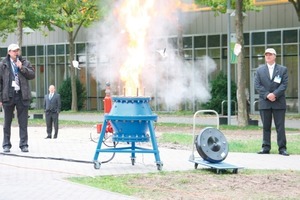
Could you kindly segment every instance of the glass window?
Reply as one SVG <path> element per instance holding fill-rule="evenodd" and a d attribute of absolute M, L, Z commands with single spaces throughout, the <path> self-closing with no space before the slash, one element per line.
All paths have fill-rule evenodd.
<path fill-rule="evenodd" d="M 252 63 L 255 65 L 254 68 L 258 66 L 258 64 L 263 64 L 264 62 L 264 54 L 265 48 L 264 46 L 261 46 L 257 47 L 253 47 L 252 50 L 253 60 L 256 61 Z"/>
<path fill-rule="evenodd" d="M 210 48 L 209 50 L 208 48 L 208 56 L 212 57 L 213 58 L 218 58 L 219 60 L 220 56 L 220 49 L 218 48 L 213 48 L 215 49 Z"/>
<path fill-rule="evenodd" d="M 66 47 L 66 54 L 69 54 L 70 50 L 69 49 L 69 44 L 67 44 Z"/>
<path fill-rule="evenodd" d="M 6 57 L 7 53 L 7 48 L 0 48 L 0 54 L 1 58 L 4 57 Z"/>
<path fill-rule="evenodd" d="M 47 54 L 50 55 L 55 55 L 55 52 L 54 45 L 50 45 L 48 46 L 47 47 Z"/>
<path fill-rule="evenodd" d="M 219 47 L 220 45 L 220 35 L 212 35 L 208 36 L 208 47 Z"/>
<path fill-rule="evenodd" d="M 22 54 L 23 56 L 27 56 L 27 54 L 26 47 L 21 47 Z"/>
<path fill-rule="evenodd" d="M 55 82 L 55 65 L 49 64 L 47 68 L 48 87 L 50 85 L 56 85 Z"/>
<path fill-rule="evenodd" d="M 49 56 L 48 59 L 48 64 L 55 64 L 55 57 L 51 56 Z"/>
<path fill-rule="evenodd" d="M 263 32 L 259 32 L 257 33 L 252 33 L 252 44 L 254 45 L 265 44 L 265 33 Z"/>
<path fill-rule="evenodd" d="M 44 65 L 44 57 L 37 57 L 37 63 L 43 65 Z"/>
<path fill-rule="evenodd" d="M 44 46 L 37 46 L 37 55 L 44 55 Z"/>
<path fill-rule="evenodd" d="M 63 64 L 58 64 L 57 67 L 57 76 L 56 81 L 57 79 L 57 85 L 60 86 L 64 80 L 65 76 L 66 78 L 65 65 Z"/>
<path fill-rule="evenodd" d="M 198 36 L 194 37 L 194 47 L 197 48 L 205 48 L 207 46 L 206 43 L 206 36 Z"/>
<path fill-rule="evenodd" d="M 250 43 L 249 37 L 249 33 L 245 33 L 243 34 L 244 38 L 244 45 L 249 45 Z"/>
<path fill-rule="evenodd" d="M 267 44 L 272 44 L 281 43 L 281 32 L 279 31 L 273 31 L 271 32 L 267 32 Z"/>
<path fill-rule="evenodd" d="M 192 59 L 192 50 L 184 50 L 184 59 Z"/>
<path fill-rule="evenodd" d="M 35 56 L 36 55 L 35 52 L 35 46 L 28 46 L 27 48 L 28 52 L 27 56 Z M 22 53 L 23 53 L 23 52 L 22 51 Z"/>
<path fill-rule="evenodd" d="M 64 66 L 65 62 L 65 56 L 57 56 L 57 63 L 59 64 L 63 64 Z"/>
<path fill-rule="evenodd" d="M 79 53 L 84 53 L 85 51 L 85 43 L 78 43 L 80 44 L 76 44 L 76 52 Z"/>
<path fill-rule="evenodd" d="M 192 48 L 192 37 L 184 37 L 183 40 L 183 48 Z"/>
<path fill-rule="evenodd" d="M 283 43 L 296 43 L 297 41 L 297 30 L 286 30 L 288 31 L 283 31 Z"/>
<path fill-rule="evenodd" d="M 57 55 L 61 55 L 65 54 L 65 47 L 62 43 L 61 45 L 56 45 L 56 53 Z"/>
<path fill-rule="evenodd" d="M 283 50 L 284 55 L 297 55 L 297 51 L 298 53 L 297 48 L 298 50 L 297 46 L 298 45 L 284 45 Z"/>
<path fill-rule="evenodd" d="M 227 38 L 227 34 L 223 34 L 225 35 L 222 35 L 222 46 L 225 47 L 227 46 L 227 41 L 228 43 Z"/>
<path fill-rule="evenodd" d="M 204 49 L 198 49 L 196 50 L 195 51 L 195 58 L 199 58 L 206 55 L 206 50 Z"/>

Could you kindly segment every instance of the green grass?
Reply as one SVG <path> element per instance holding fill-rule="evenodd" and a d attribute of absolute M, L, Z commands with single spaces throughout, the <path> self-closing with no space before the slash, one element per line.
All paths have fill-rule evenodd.
<path fill-rule="evenodd" d="M 245 140 L 239 139 L 230 139 L 226 138 L 229 146 L 229 151 L 232 152 L 252 153 L 256 152 L 261 149 L 260 148 L 261 144 L 261 139 L 249 139 Z M 158 143 L 169 143 L 182 145 L 187 146 L 189 145 L 192 149 L 193 135 L 188 134 L 170 133 L 163 133 L 158 139 Z M 300 135 L 298 134 L 289 134 L 287 135 L 288 147 L 288 152 L 291 154 L 300 154 L 300 150 L 299 146 L 300 140 Z M 273 148 L 270 153 L 278 153 L 278 152 L 277 148 Z M 276 142 L 272 142 L 272 147 L 277 147 L 277 146 Z"/>
<path fill-rule="evenodd" d="M 132 175 L 122 175 L 114 176 L 114 175 L 95 177 L 74 177 L 68 178 L 68 180 L 82 184 L 90 186 L 97 188 L 99 188 L 113 192 L 120 193 L 126 195 L 132 195 L 140 192 L 140 189 L 130 187 L 130 184 L 128 184 L 129 181 L 138 177 L 138 175 L 130 174 Z"/>

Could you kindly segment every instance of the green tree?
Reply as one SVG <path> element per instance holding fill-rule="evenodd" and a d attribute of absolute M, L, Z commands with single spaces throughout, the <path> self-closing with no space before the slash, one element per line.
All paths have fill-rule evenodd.
<path fill-rule="evenodd" d="M 58 92 L 61 96 L 61 110 L 63 110 L 67 111 L 71 109 L 72 96 L 71 84 L 71 79 L 70 77 L 66 79 L 62 82 L 62 83 L 58 90 Z M 76 80 L 76 88 L 78 92 L 77 100 L 78 106 L 78 110 L 80 110 L 82 109 L 84 105 L 84 101 L 86 97 L 86 92 L 84 87 L 81 83 L 77 77 Z"/>
<path fill-rule="evenodd" d="M 77 98 L 78 92 L 76 89 L 76 81 L 75 72 L 76 68 L 74 68 L 72 61 L 75 60 L 75 47 L 74 43 L 79 31 L 82 27 L 86 27 L 90 26 L 93 22 L 98 21 L 101 17 L 102 12 L 98 6 L 99 0 L 51 0 L 51 3 L 48 8 L 44 11 L 50 13 L 51 16 L 50 23 L 55 26 L 66 32 L 67 34 L 69 46 L 69 61 L 71 66 L 70 70 L 72 98 L 72 102 L 71 107 L 74 112 L 78 110 Z M 44 0 L 42 1 L 48 1 Z"/>
<path fill-rule="evenodd" d="M 300 0 L 288 0 L 289 2 L 293 4 L 294 7 L 298 17 L 298 21 L 300 21 Z"/>
<path fill-rule="evenodd" d="M 0 0 L 0 14 L 1 18 L 0 23 L 0 36 L 2 39 L 2 41 L 5 41 L 9 33 L 15 32 L 17 36 L 17 42 L 20 47 L 22 46 L 23 30 L 24 27 L 27 27 L 31 29 L 36 30 L 46 26 L 51 29 L 49 22 L 49 14 L 46 12 L 44 12 L 44 8 L 48 6 L 51 1 L 41 0 L 9 0 L 11 1 L 4 0 Z"/>
<path fill-rule="evenodd" d="M 247 10 L 254 10 L 258 11 L 262 9 L 259 7 L 255 7 L 252 0 L 195 0 L 195 3 L 199 5 L 209 6 L 212 10 L 216 12 L 216 14 L 220 13 L 224 14 L 225 13 L 229 14 L 232 12 L 231 8 L 235 8 L 235 26 L 237 43 L 241 45 L 241 51 L 238 56 L 237 71 L 237 83 L 238 87 L 237 90 L 238 112 L 238 126 L 247 126 L 249 119 L 249 112 L 247 108 L 246 82 L 243 76 L 245 74 L 244 57 L 244 49 L 243 26 L 243 13 Z"/>

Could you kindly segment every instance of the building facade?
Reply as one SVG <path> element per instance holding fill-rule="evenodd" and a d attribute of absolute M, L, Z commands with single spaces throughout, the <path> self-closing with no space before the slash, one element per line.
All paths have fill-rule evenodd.
<path fill-rule="evenodd" d="M 245 57 L 245 66 L 247 69 L 245 76 L 248 85 L 251 113 L 257 112 L 257 95 L 253 87 L 253 82 L 255 70 L 258 65 L 264 63 L 264 52 L 265 48 L 275 48 L 277 52 L 277 63 L 287 66 L 289 74 L 289 84 L 286 93 L 289 113 L 300 113 L 299 102 L 300 104 L 299 95 L 300 60 L 299 56 L 300 48 L 300 24 L 295 10 L 291 3 L 284 0 L 270 2 L 259 12 L 249 11 L 244 19 Z M 227 73 L 227 41 L 228 30 L 234 34 L 234 17 L 230 18 L 231 24 L 229 27 L 227 14 L 221 14 L 217 16 L 211 11 L 205 10 L 201 11 L 186 12 L 181 15 L 183 24 L 183 46 L 184 58 L 193 62 L 205 55 L 209 56 L 216 62 L 218 71 L 222 71 Z M 48 85 L 53 84 L 59 87 L 62 82 L 68 75 L 68 68 L 71 66 L 68 60 L 69 48 L 67 41 L 66 34 L 59 29 L 54 32 L 49 32 L 47 37 L 43 36 L 40 32 L 36 32 L 28 34 L 24 34 L 23 41 L 22 54 L 32 63 L 36 70 L 36 79 L 31 82 L 31 86 L 36 95 L 36 108 L 41 109 L 44 96 L 48 91 Z M 77 38 L 75 52 L 77 60 L 80 62 L 80 70 L 75 71 L 80 80 L 85 86 L 87 95 L 85 106 L 85 110 L 103 110 L 103 100 L 105 93 L 100 85 L 106 85 L 99 81 L 95 72 L 99 71 L 101 59 L 95 57 L 94 53 L 89 51 L 89 46 L 93 45 L 93 41 L 90 41 L 87 37 L 87 30 L 83 28 Z M 14 34 L 11 34 L 5 43 L 1 43 L 0 48 L 0 53 L 1 59 L 7 55 L 7 46 L 11 43 L 16 43 L 16 38 Z M 184 109 L 189 110 L 198 110 L 200 105 L 194 102 L 186 102 Z M 177 39 L 176 32 L 164 39 L 169 43 L 174 43 L 174 51 L 177 47 L 175 43 Z M 231 78 L 236 81 L 236 67 L 233 63 L 231 66 Z M 155 110 L 168 110 L 167 108 L 158 106 L 160 102 L 155 100 L 154 105 Z M 261 3 L 266 1 L 255 1 Z"/>

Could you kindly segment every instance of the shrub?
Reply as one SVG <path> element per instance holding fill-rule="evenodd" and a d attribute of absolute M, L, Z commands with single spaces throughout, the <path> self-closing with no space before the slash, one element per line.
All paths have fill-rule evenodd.
<path fill-rule="evenodd" d="M 71 78 L 69 77 L 63 81 L 58 91 L 61 96 L 61 109 L 62 111 L 66 111 L 71 110 L 72 96 L 71 82 Z M 85 89 L 83 85 L 79 80 L 80 79 L 76 78 L 77 97 L 77 102 L 78 110 L 80 110 L 83 108 L 85 97 L 86 99 L 86 94 Z"/>
<path fill-rule="evenodd" d="M 205 109 L 209 109 L 214 110 L 220 114 L 221 114 L 222 110 L 222 101 L 227 100 L 227 76 L 223 73 L 222 72 L 217 75 L 215 79 L 210 82 L 212 90 L 211 91 L 212 99 L 211 97 L 210 101 L 202 105 Z M 236 102 L 236 93 L 237 87 L 235 83 L 236 82 L 231 81 L 231 100 Z M 223 109 L 224 113 L 222 114 L 226 115 L 227 113 L 227 101 L 224 105 Z M 231 113 L 234 114 L 235 110 L 235 105 L 232 101 L 231 106 Z"/>

